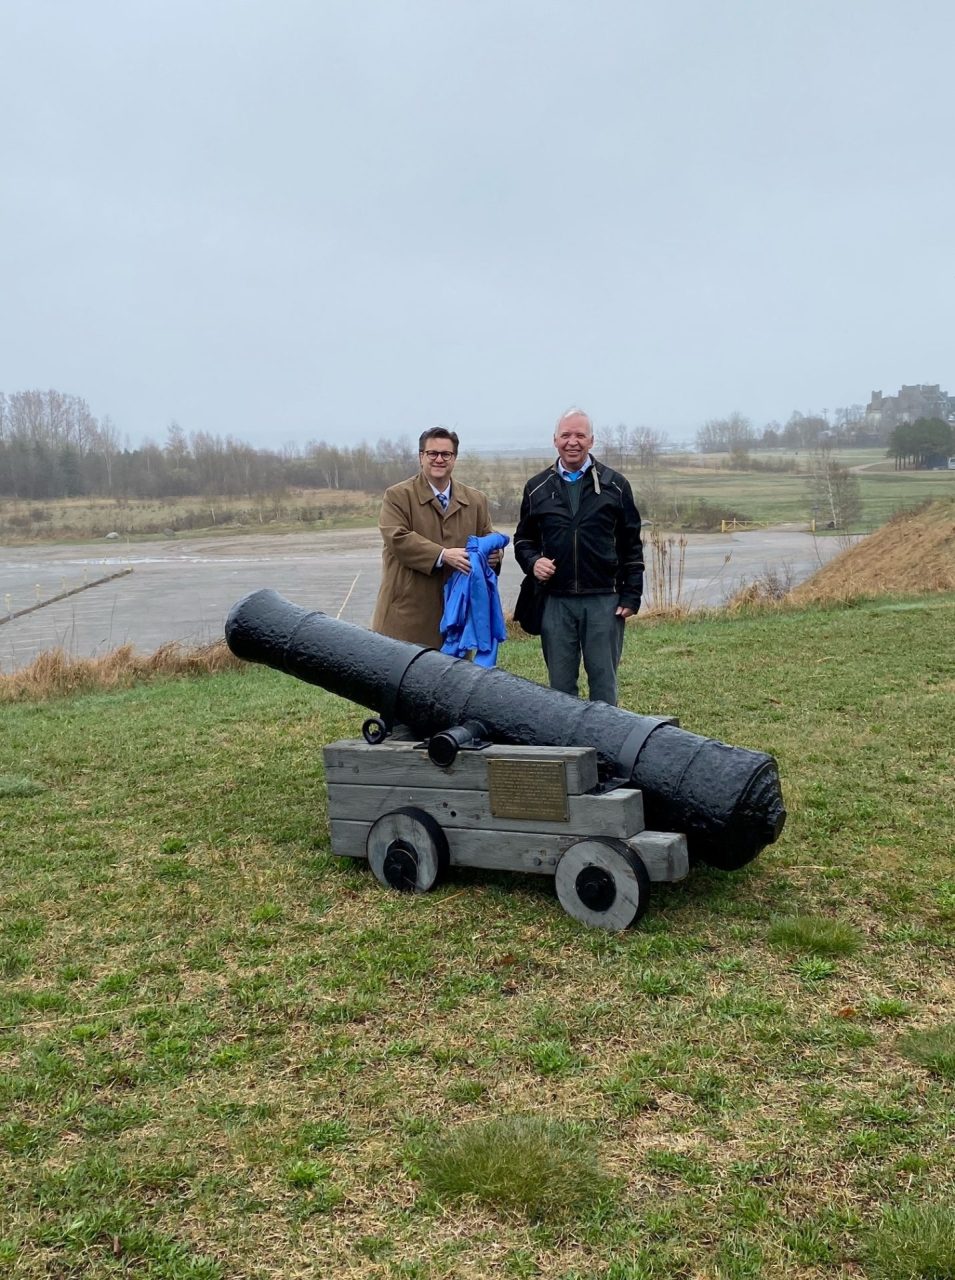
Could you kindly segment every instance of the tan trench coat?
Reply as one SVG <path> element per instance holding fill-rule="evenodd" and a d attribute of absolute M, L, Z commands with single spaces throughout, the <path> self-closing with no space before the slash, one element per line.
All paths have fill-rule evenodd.
<path fill-rule="evenodd" d="M 470 535 L 484 536 L 492 531 L 486 495 L 452 479 L 452 494 L 445 514 L 427 481 L 421 473 L 386 490 L 378 523 L 383 540 L 381 583 L 371 626 L 374 631 L 402 640 L 440 649 L 441 644 L 440 621 L 443 611 L 443 586 L 452 571 L 448 566 L 435 570 L 435 562 L 443 548 L 464 547 Z"/>

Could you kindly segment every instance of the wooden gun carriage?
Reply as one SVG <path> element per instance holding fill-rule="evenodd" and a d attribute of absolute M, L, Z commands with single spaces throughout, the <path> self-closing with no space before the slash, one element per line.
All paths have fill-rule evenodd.
<path fill-rule="evenodd" d="M 458 749 L 447 763 L 436 763 L 428 744 L 403 735 L 375 742 L 343 740 L 324 748 L 331 844 L 335 855 L 367 859 L 375 876 L 386 888 L 423 893 L 432 889 L 449 865 L 554 876 L 557 897 L 568 914 L 590 926 L 620 931 L 635 923 L 646 909 L 652 881 L 676 881 L 686 876 L 689 864 L 686 839 L 682 834 L 645 830 L 642 793 L 631 786 L 599 784 L 597 750 L 585 747 L 533 747 L 484 743 Z"/>

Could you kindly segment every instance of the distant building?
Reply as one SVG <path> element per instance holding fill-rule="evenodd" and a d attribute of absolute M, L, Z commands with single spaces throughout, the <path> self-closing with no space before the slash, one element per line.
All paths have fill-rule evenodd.
<path fill-rule="evenodd" d="M 955 397 L 941 391 L 939 384 L 902 385 L 898 395 L 884 397 L 881 391 L 874 391 L 865 412 L 865 430 L 885 442 L 896 426 L 903 422 L 912 422 L 922 418 L 936 418 L 955 424 Z"/>

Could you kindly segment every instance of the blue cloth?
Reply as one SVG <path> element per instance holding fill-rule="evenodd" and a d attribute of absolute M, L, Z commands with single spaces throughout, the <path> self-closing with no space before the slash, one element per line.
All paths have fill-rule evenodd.
<path fill-rule="evenodd" d="M 510 540 L 505 534 L 493 533 L 481 537 L 469 535 L 465 548 L 469 556 L 472 571 L 466 574 L 455 569 L 444 586 L 444 611 L 440 626 L 444 641 L 441 652 L 457 657 L 464 657 L 473 650 L 475 664 L 489 668 L 496 664 L 498 643 L 506 638 L 506 630 L 498 588 L 497 576 L 486 559 L 492 551 L 504 548 Z"/>
<path fill-rule="evenodd" d="M 563 475 L 564 480 L 572 483 L 578 481 L 584 473 L 582 469 L 574 472 L 564 472 Z"/>

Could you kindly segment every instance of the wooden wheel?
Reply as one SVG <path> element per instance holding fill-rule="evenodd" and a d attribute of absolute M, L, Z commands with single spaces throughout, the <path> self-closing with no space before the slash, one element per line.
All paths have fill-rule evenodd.
<path fill-rule="evenodd" d="M 642 916 L 649 900 L 650 884 L 648 873 L 640 857 L 622 841 L 610 838 L 592 838 L 579 841 L 566 850 L 556 866 L 555 885 L 558 898 L 565 910 L 573 917 L 590 926 L 616 931 L 628 928 Z"/>
<path fill-rule="evenodd" d="M 420 809 L 407 806 L 385 814 L 372 824 L 366 840 L 366 851 L 369 863 L 376 877 L 383 886 L 400 891 L 423 893 L 431 890 L 448 864 L 449 854 L 446 836 L 436 820 Z"/>

